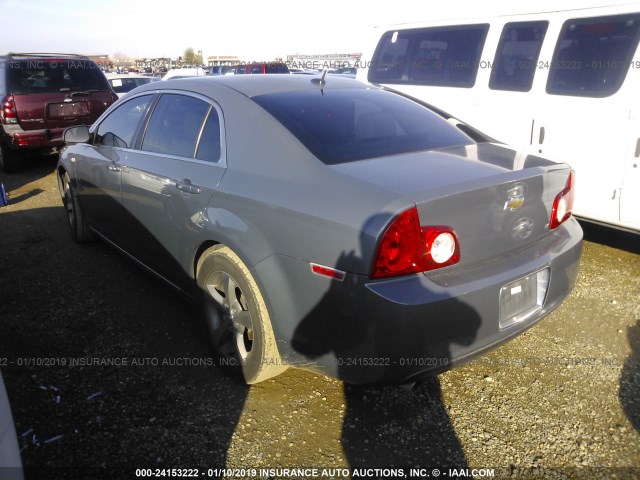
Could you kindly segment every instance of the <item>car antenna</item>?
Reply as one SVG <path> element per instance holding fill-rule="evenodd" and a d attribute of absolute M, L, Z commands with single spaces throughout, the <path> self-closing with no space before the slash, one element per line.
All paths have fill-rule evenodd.
<path fill-rule="evenodd" d="M 325 77 L 329 69 L 325 68 L 321 78 L 314 78 L 311 80 L 313 84 L 315 84 L 321 87 L 322 87 L 326 84 Z"/>

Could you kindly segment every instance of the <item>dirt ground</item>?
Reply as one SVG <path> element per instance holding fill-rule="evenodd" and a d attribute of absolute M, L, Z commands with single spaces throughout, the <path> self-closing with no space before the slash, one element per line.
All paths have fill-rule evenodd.
<path fill-rule="evenodd" d="M 386 478 L 396 476 L 428 478 L 472 476 L 482 478 L 640 478 L 640 237 L 586 224 L 581 272 L 574 292 L 560 308 L 522 336 L 479 359 L 438 376 L 411 391 L 397 387 L 375 388 L 352 387 L 314 373 L 291 369 L 279 377 L 249 388 L 236 383 L 217 367 L 191 304 L 103 243 L 76 246 L 70 239 L 54 176 L 55 158 L 38 158 L 22 173 L 0 176 L 12 196 L 10 205 L 0 209 L 0 363 L 13 410 L 26 478 L 135 478 L 152 474 L 206 478 Z"/>

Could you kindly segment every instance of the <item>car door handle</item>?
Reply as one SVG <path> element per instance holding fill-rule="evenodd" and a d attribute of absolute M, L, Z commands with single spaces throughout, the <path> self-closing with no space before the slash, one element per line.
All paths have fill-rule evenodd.
<path fill-rule="evenodd" d="M 121 170 L 119 166 L 113 162 L 112 162 L 107 165 L 107 169 L 110 171 L 115 172 L 120 172 Z"/>
<path fill-rule="evenodd" d="M 193 194 L 198 194 L 201 192 L 201 188 L 195 185 L 192 185 L 191 181 L 188 179 L 183 179 L 182 181 L 176 182 L 176 185 L 177 189 L 183 192 Z"/>

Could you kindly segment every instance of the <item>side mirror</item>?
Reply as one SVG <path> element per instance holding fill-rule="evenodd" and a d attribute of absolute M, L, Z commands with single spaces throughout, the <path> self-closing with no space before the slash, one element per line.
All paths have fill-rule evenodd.
<path fill-rule="evenodd" d="M 78 126 L 70 127 L 65 130 L 63 134 L 63 139 L 65 143 L 87 143 L 90 137 L 89 130 L 89 126 Z"/>

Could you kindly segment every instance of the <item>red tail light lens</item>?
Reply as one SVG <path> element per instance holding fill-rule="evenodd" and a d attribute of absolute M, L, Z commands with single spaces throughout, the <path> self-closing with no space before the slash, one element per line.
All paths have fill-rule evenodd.
<path fill-rule="evenodd" d="M 13 96 L 7 96 L 2 99 L 0 114 L 0 121 L 5 124 L 14 124 L 18 123 L 16 108 Z"/>
<path fill-rule="evenodd" d="M 549 226 L 550 230 L 559 226 L 571 216 L 574 200 L 574 193 L 575 171 L 570 171 L 565 187 L 556 197 L 553 204 Z"/>
<path fill-rule="evenodd" d="M 460 258 L 460 252 L 457 237 L 450 227 L 420 227 L 417 209 L 414 207 L 404 212 L 397 217 L 386 230 L 379 245 L 371 276 L 373 278 L 384 278 L 417 273 L 450 265 L 458 262 Z"/>
<path fill-rule="evenodd" d="M 421 232 L 418 215 L 416 208 L 412 208 L 399 215 L 393 223 L 389 226 L 384 234 L 379 246 L 372 274 L 373 278 L 381 278 L 422 272 L 422 259 L 424 252 L 421 240 Z"/>

